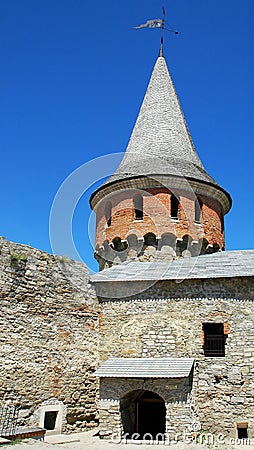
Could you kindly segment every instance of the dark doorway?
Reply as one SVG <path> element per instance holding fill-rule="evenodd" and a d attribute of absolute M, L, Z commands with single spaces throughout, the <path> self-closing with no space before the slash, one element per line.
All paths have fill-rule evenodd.
<path fill-rule="evenodd" d="M 158 395 L 152 392 L 148 391 L 144 391 L 137 403 L 137 429 L 142 438 L 150 439 L 149 434 L 155 439 L 159 437 L 159 440 L 162 440 L 162 437 L 157 435 L 165 434 L 166 411 L 165 404 L 162 398 Z M 149 436 L 144 436 L 147 434 Z"/>
<path fill-rule="evenodd" d="M 164 400 L 157 394 L 150 391 L 141 390 L 137 391 L 133 391 L 124 396 L 121 402 L 121 414 L 124 433 L 129 433 L 128 439 L 135 433 L 139 433 L 139 439 L 144 440 L 163 440 L 163 435 L 165 434 L 166 422 L 166 409 Z M 136 435 L 134 439 L 138 439 Z"/>
<path fill-rule="evenodd" d="M 59 411 L 47 411 L 49 412 L 45 412 L 44 421 L 44 428 L 47 430 L 54 430 L 55 428 L 56 420 L 58 412 Z"/>

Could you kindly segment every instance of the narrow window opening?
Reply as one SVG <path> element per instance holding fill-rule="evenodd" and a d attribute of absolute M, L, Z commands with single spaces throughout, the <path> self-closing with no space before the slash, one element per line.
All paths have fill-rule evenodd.
<path fill-rule="evenodd" d="M 248 424 L 244 423 L 242 424 L 237 424 L 237 435 L 238 439 L 248 439 Z"/>
<path fill-rule="evenodd" d="M 134 203 L 134 219 L 137 220 L 143 220 L 143 197 L 139 194 L 135 196 L 133 201 Z"/>
<path fill-rule="evenodd" d="M 171 218 L 176 219 L 178 219 L 179 207 L 179 201 L 177 197 L 173 194 L 171 196 Z"/>
<path fill-rule="evenodd" d="M 225 357 L 225 345 L 224 324 L 222 323 L 203 323 L 204 343 L 204 355 L 208 357 Z"/>
<path fill-rule="evenodd" d="M 196 198 L 195 203 L 195 222 L 200 223 L 202 220 L 202 208 L 203 204 L 201 200 L 198 198 Z"/>
<path fill-rule="evenodd" d="M 47 430 L 54 430 L 55 428 L 58 411 L 46 411 L 44 417 L 44 428 Z"/>
<path fill-rule="evenodd" d="M 224 230 L 224 217 L 222 209 L 221 211 L 221 231 L 223 234 Z"/>
<path fill-rule="evenodd" d="M 112 210 L 112 206 L 111 202 L 107 202 L 106 206 L 105 207 L 105 215 L 108 228 L 109 227 L 111 226 Z"/>

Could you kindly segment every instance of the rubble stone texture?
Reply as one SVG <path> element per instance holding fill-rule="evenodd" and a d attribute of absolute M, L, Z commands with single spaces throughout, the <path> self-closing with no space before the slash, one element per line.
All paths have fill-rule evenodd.
<path fill-rule="evenodd" d="M 248 422 L 249 438 L 254 438 L 254 311 L 253 301 L 254 297 L 253 277 L 206 280 L 186 280 L 180 283 L 173 281 L 161 281 L 137 296 L 128 297 L 129 289 L 127 281 L 121 299 L 101 299 L 102 317 L 103 317 L 100 340 L 101 359 L 105 360 L 111 357 L 195 357 L 193 385 L 187 396 L 184 380 L 148 379 L 144 388 L 159 394 L 165 401 L 167 410 L 167 431 L 172 430 L 182 432 L 196 421 L 200 423 L 202 429 L 216 434 L 221 433 L 236 438 L 236 423 Z M 119 408 L 121 397 L 129 390 L 142 389 L 142 380 L 115 379 L 101 379 L 101 399 L 100 403 L 102 435 L 107 436 L 111 430 L 121 430 L 121 424 Z M 204 357 L 202 323 L 215 323 L 223 323 L 226 342 L 226 357 Z"/>
<path fill-rule="evenodd" d="M 20 425 L 34 426 L 39 424 L 41 406 L 63 404 L 63 431 L 80 430 L 95 426 L 98 422 L 98 408 L 100 412 L 101 437 L 122 431 L 120 408 L 121 398 L 129 391 L 144 388 L 143 380 L 117 379 L 101 379 L 100 401 L 97 396 L 98 383 L 93 374 L 100 363 L 110 357 L 195 357 L 195 364 L 191 389 L 186 379 L 175 380 L 147 379 L 145 388 L 159 394 L 165 401 L 167 412 L 167 430 L 182 432 L 199 422 L 202 430 L 236 437 L 236 423 L 248 422 L 249 437 L 253 438 L 254 420 L 254 358 L 253 309 L 254 289 L 253 276 L 210 279 L 187 279 L 179 283 L 172 280 L 158 281 L 139 294 L 128 297 L 131 292 L 128 280 L 121 283 L 121 298 L 97 298 L 93 287 L 90 283 L 88 271 L 84 264 L 72 261 L 21 245 L 8 242 L 2 238 L 0 259 L 1 271 L 1 290 L 0 355 L 1 373 L 0 396 L 20 398 L 21 404 Z M 223 323 L 226 336 L 226 358 L 204 357 L 202 323 Z M 108 288 L 108 292 L 114 292 L 114 280 Z"/>
<path fill-rule="evenodd" d="M 1 237 L 0 246 L 0 269 L 1 273 L 0 284 L 1 303 L 0 314 L 0 364 L 1 368 L 0 399 L 11 397 L 20 399 L 21 407 L 19 425 L 39 425 L 39 408 L 45 404 L 63 403 L 67 408 L 63 425 L 63 431 L 79 430 L 96 425 L 98 420 L 96 406 L 97 381 L 92 374 L 98 364 L 98 334 L 100 315 L 96 296 L 89 282 L 89 272 L 84 264 L 72 261 L 64 257 L 56 257 L 27 246 L 11 243 Z"/>

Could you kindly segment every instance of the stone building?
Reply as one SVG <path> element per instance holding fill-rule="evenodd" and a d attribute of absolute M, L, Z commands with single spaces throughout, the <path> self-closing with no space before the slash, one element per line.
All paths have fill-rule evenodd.
<path fill-rule="evenodd" d="M 231 208 L 231 197 L 205 170 L 193 144 L 181 107 L 162 52 L 160 52 L 123 160 L 115 174 L 94 192 L 90 201 L 97 217 L 96 228 L 95 256 L 99 263 L 100 272 L 90 277 L 86 265 L 1 239 L 0 246 L 1 288 L 0 332 L 1 398 L 18 398 L 21 406 L 19 425 L 44 426 L 50 432 L 81 430 L 100 424 L 100 437 L 107 438 L 127 436 L 137 439 L 170 438 L 180 440 L 187 436 L 193 439 L 196 432 L 208 432 L 221 437 L 254 438 L 254 335 L 253 331 L 254 313 L 254 251 L 225 251 L 224 232 L 224 216 Z"/>
<path fill-rule="evenodd" d="M 253 307 L 254 291 L 254 251 L 242 251 L 226 252 L 224 241 L 224 216 L 231 207 L 231 196 L 206 172 L 197 154 L 164 58 L 161 52 L 157 60 L 136 122 L 122 162 L 111 178 L 95 191 L 91 197 L 91 205 L 97 216 L 95 255 L 102 271 L 92 276 L 92 282 L 96 289 L 102 316 L 99 347 L 101 364 L 95 374 L 100 380 L 100 400 L 99 404 L 101 436 L 124 435 L 138 439 L 153 439 L 166 433 L 168 439 L 183 438 L 186 433 L 192 436 L 198 430 L 237 438 L 254 437 L 254 336 L 253 329 L 254 311 Z"/>

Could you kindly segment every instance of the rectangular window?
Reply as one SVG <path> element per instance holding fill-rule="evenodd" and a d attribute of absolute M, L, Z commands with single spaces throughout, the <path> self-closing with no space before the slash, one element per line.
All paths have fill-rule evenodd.
<path fill-rule="evenodd" d="M 208 357 L 225 357 L 225 345 L 224 324 L 222 323 L 203 323 L 204 345 L 204 355 Z"/>

